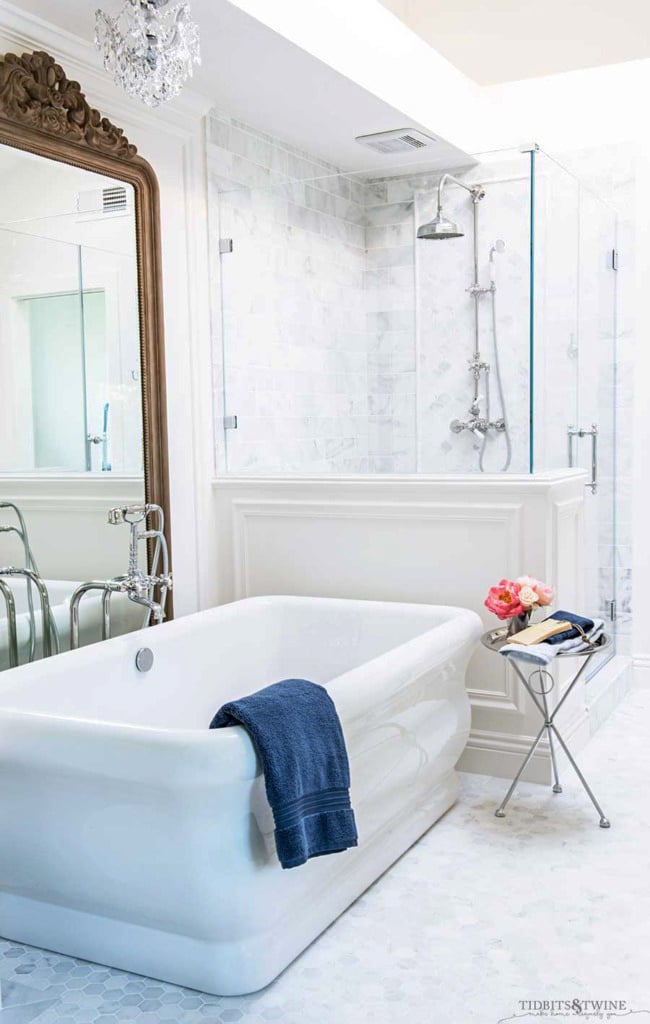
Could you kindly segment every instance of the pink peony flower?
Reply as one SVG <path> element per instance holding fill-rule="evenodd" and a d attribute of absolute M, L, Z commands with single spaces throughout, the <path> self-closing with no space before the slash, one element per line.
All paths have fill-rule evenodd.
<path fill-rule="evenodd" d="M 540 606 L 547 606 L 552 603 L 554 595 L 553 587 L 545 583 L 539 582 L 537 588 L 537 592 Z"/>
<path fill-rule="evenodd" d="M 536 603 L 540 606 L 547 606 L 551 604 L 554 595 L 553 588 L 547 584 L 531 576 L 522 576 L 517 578 L 516 582 L 520 584 L 523 589 L 529 588 L 534 591 L 537 596 L 537 601 L 531 603 Z M 521 599 L 523 603 L 527 603 L 524 596 Z M 529 596 L 526 592 L 526 596 Z"/>
<path fill-rule="evenodd" d="M 512 581 L 503 578 L 498 585 L 490 588 L 484 603 L 487 608 L 503 620 L 522 614 L 527 610 L 521 603 L 519 596 L 521 585 L 518 581 Z"/>

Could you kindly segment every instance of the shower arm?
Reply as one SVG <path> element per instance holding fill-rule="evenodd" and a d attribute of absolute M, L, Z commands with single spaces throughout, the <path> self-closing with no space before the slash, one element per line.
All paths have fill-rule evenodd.
<path fill-rule="evenodd" d="M 442 175 L 438 184 L 437 199 L 437 211 L 439 216 L 442 211 L 442 195 L 445 185 L 449 182 L 453 182 L 467 191 L 471 194 L 474 202 L 477 203 L 485 196 L 485 192 L 482 186 L 471 186 L 449 173 L 446 173 Z"/>

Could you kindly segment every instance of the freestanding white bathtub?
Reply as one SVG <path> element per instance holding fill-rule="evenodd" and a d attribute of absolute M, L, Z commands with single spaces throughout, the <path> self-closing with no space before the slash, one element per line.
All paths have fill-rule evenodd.
<path fill-rule="evenodd" d="M 458 608 L 288 597 L 249 599 L 2 673 L 0 682 L 0 934 L 5 937 L 217 994 L 243 994 L 265 986 L 452 805 L 457 791 L 455 765 L 469 735 L 470 710 L 464 684 L 466 666 L 482 627 L 475 613 Z M 242 727 L 208 731 L 213 712 L 224 702 L 286 677 L 302 677 L 326 684 L 341 717 L 351 763 L 351 794 L 359 831 L 359 847 L 283 871 L 273 851 L 273 825 L 254 748 Z M 135 652 L 146 645 L 154 654 L 154 666 L 145 674 L 135 669 Z"/>

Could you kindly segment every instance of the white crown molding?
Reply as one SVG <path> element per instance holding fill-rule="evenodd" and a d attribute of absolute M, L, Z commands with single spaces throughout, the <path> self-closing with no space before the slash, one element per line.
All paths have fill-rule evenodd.
<path fill-rule="evenodd" d="M 127 96 L 113 84 L 109 76 L 103 69 L 101 59 L 92 42 L 60 28 L 30 13 L 25 12 L 5 0 L 0 0 L 0 46 L 5 52 L 14 51 L 19 53 L 36 49 L 45 49 L 60 62 L 69 77 L 77 77 L 90 103 L 115 120 L 128 122 L 135 127 L 151 128 L 153 119 L 165 131 L 184 136 L 192 134 L 196 124 L 214 104 L 211 99 L 187 88 L 174 101 L 153 110 Z"/>

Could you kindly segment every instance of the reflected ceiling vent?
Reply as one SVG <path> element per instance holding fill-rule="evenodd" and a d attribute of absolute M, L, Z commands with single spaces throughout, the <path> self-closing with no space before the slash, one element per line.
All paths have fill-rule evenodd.
<path fill-rule="evenodd" d="M 121 185 L 102 189 L 80 192 L 77 197 L 77 212 L 82 213 L 109 213 L 126 211 L 128 207 L 128 200 L 127 189 Z"/>
<path fill-rule="evenodd" d="M 419 129 L 411 128 L 400 129 L 358 136 L 355 141 L 365 147 L 381 154 L 403 154 L 420 150 L 437 144 L 438 140 Z"/>

